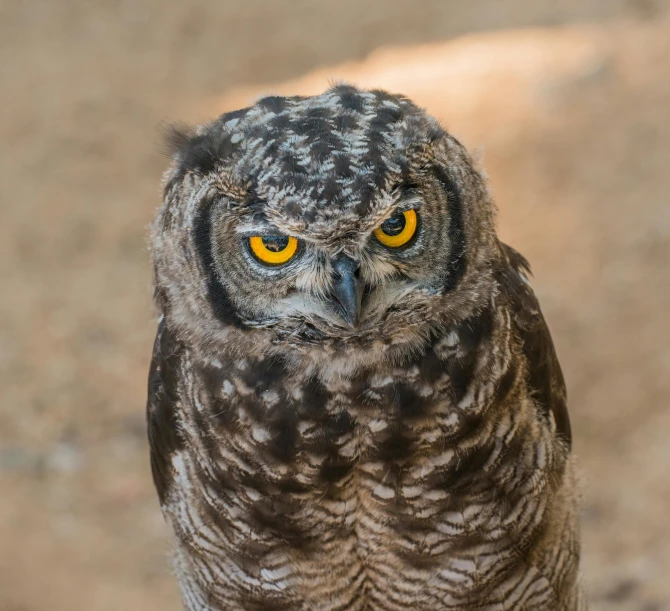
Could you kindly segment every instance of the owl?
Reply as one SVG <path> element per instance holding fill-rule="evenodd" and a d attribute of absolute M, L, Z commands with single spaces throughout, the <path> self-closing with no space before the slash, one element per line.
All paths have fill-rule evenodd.
<path fill-rule="evenodd" d="M 165 177 L 164 202 L 151 229 L 155 298 L 160 317 L 150 372 L 147 415 L 153 477 L 163 512 L 174 529 L 174 566 L 185 608 L 191 611 L 297 611 L 582 610 L 587 607 L 579 583 L 579 544 L 576 485 L 564 381 L 547 326 L 531 288 L 527 260 L 496 238 L 494 206 L 486 181 L 465 148 L 434 119 L 403 96 L 339 84 L 314 97 L 268 97 L 196 129 L 173 128 L 167 138 L 173 162 Z"/>

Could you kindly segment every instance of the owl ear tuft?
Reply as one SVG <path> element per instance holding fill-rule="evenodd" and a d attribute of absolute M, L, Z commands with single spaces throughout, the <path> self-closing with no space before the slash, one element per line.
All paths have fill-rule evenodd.
<path fill-rule="evenodd" d="M 162 145 L 162 152 L 170 158 L 178 167 L 180 172 L 194 171 L 205 174 L 213 170 L 217 163 L 230 156 L 233 149 L 233 143 L 229 132 L 222 130 L 218 124 L 206 124 L 202 126 L 194 127 L 188 124 L 179 122 L 175 123 L 165 123 L 160 126 Z"/>
<path fill-rule="evenodd" d="M 160 152 L 174 161 L 178 161 L 183 154 L 189 147 L 196 132 L 195 128 L 188 124 L 181 122 L 170 123 L 166 122 L 162 122 L 158 128 L 160 139 Z"/>

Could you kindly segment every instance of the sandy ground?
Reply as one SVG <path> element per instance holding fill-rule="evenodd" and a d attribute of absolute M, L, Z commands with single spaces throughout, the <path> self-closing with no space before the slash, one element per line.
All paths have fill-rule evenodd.
<path fill-rule="evenodd" d="M 326 78 L 340 78 L 405 92 L 439 116 L 450 130 L 481 155 L 500 209 L 500 235 L 532 260 L 537 290 L 553 332 L 568 383 L 576 449 L 584 472 L 584 572 L 595 610 L 670 611 L 670 349 L 670 29 L 668 4 L 652 0 L 420 2 L 342 0 L 338 2 L 113 2 L 0 2 L 0 287 L 0 611 L 178 610 L 178 597 L 167 564 L 169 542 L 149 478 L 143 409 L 146 372 L 154 328 L 145 227 L 159 201 L 159 181 L 166 162 L 157 152 L 155 126 L 162 118 L 205 118 L 245 102 L 262 90 L 298 92 L 322 89 Z"/>

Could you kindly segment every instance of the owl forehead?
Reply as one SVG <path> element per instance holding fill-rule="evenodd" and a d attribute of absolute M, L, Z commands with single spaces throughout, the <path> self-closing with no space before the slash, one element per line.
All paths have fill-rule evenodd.
<path fill-rule="evenodd" d="M 223 115 L 211 129 L 218 133 L 220 157 L 218 166 L 237 183 L 246 185 L 265 215 L 286 229 L 315 234 L 368 228 L 365 221 L 375 222 L 393 202 L 392 189 L 410 178 L 412 154 L 419 147 L 442 137 L 444 133 L 436 122 L 407 99 L 381 91 L 364 91 L 348 86 L 338 86 L 320 95 L 311 97 L 267 97 L 248 108 Z"/>

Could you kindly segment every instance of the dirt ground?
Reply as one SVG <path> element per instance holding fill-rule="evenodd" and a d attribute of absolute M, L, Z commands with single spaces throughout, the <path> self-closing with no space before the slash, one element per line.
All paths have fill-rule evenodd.
<path fill-rule="evenodd" d="M 160 176 L 167 162 L 158 152 L 156 125 L 163 119 L 201 119 L 246 102 L 260 91 L 304 92 L 324 88 L 327 77 L 403 91 L 428 108 L 481 157 L 499 206 L 501 236 L 531 259 L 540 298 L 567 378 L 576 449 L 584 475 L 584 575 L 595 610 L 670 611 L 670 113 L 670 2 L 658 0 L 481 0 L 467 3 L 454 0 L 229 1 L 213 2 L 3 0 L 0 4 L 0 547 L 0 611 L 178 610 L 178 597 L 168 565 L 169 541 L 150 480 L 144 425 L 145 381 L 154 329 L 145 228 L 160 200 Z"/>

